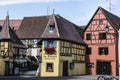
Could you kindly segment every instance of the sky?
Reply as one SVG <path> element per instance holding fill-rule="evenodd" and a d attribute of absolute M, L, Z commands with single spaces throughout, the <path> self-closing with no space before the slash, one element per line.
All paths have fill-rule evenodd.
<path fill-rule="evenodd" d="M 7 14 L 8 11 L 9 13 L 10 19 L 23 19 L 25 17 L 38 16 L 51 15 L 53 13 L 53 9 L 55 14 L 58 14 L 70 21 L 79 26 L 86 25 L 87 25 L 87 24 L 99 6 L 104 8 L 105 9 L 109 11 L 110 10 L 110 6 L 109 4 L 110 0 L 0 0 L 0 19 L 5 19 L 5 18 Z M 111 0 L 111 12 L 116 15 L 119 16 L 120 16 L 120 7 L 119 3 L 120 5 L 120 0 Z"/>

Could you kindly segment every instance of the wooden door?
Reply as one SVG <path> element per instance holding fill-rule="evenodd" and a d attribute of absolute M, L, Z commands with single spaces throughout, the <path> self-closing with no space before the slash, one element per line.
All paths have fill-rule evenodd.
<path fill-rule="evenodd" d="M 105 75 L 111 75 L 111 62 L 99 62 L 98 60 L 97 65 L 97 70 L 96 70 L 98 75 L 102 75 L 100 74 Z"/>
<path fill-rule="evenodd" d="M 64 61 L 63 64 L 63 76 L 68 76 L 68 61 Z"/>

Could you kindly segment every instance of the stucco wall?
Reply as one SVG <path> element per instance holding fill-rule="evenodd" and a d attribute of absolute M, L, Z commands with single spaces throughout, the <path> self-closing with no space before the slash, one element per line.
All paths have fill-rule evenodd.
<path fill-rule="evenodd" d="M 5 64 L 4 59 L 0 59 L 0 76 L 4 76 L 5 74 Z"/>
<path fill-rule="evenodd" d="M 57 41 L 57 46 L 54 53 L 49 53 L 44 50 L 44 46 L 43 44 L 42 47 L 42 57 L 41 70 L 41 77 L 48 77 L 59 76 L 59 41 Z M 53 63 L 53 72 L 46 72 L 46 63 Z M 44 44 L 44 40 L 43 43 Z"/>
<path fill-rule="evenodd" d="M 118 55 L 117 47 L 116 45 L 118 44 L 115 30 L 112 26 L 107 20 L 105 16 L 102 12 L 103 11 L 99 10 L 98 11 L 95 15 L 85 31 L 84 35 L 84 39 L 85 41 L 91 49 L 91 54 L 86 55 L 88 56 L 87 61 L 89 63 L 93 63 L 93 67 L 89 68 L 89 66 L 87 71 L 90 71 L 90 74 L 95 75 L 97 74 L 97 69 L 96 69 L 97 67 L 96 62 L 99 61 L 103 61 L 103 62 L 107 61 L 111 63 L 111 69 L 112 73 L 114 76 L 118 74 L 115 73 L 117 72 L 117 68 L 116 68 L 118 63 L 117 62 L 117 53 Z M 101 47 L 107 47 L 108 49 L 108 54 L 104 54 L 100 55 L 99 52 L 100 52 L 99 49 Z M 100 39 L 99 37 L 99 33 L 106 33 L 106 39 Z M 89 40 L 87 40 L 86 35 L 88 33 L 92 34 L 91 35 L 91 39 Z M 109 31 L 107 32 L 105 31 L 106 27 L 107 26 L 109 27 Z M 99 20 L 103 20 L 103 24 L 100 25 L 99 22 Z"/>
<path fill-rule="evenodd" d="M 48 77 L 59 76 L 63 76 L 63 63 L 64 61 L 68 61 L 68 76 L 75 75 L 81 75 L 86 74 L 86 67 L 85 62 L 77 62 L 79 63 L 75 62 L 74 64 L 74 68 L 72 69 L 70 69 L 70 64 L 72 61 L 73 59 L 74 61 L 74 55 L 68 56 L 61 56 L 60 54 L 61 48 L 60 50 L 61 46 L 61 41 L 59 40 L 57 40 L 57 46 L 54 53 L 49 53 L 44 50 L 44 46 L 43 44 L 42 47 L 42 56 L 41 71 L 41 77 Z M 53 63 L 53 69 L 54 67 L 53 72 L 46 72 L 46 63 Z M 82 51 L 80 54 L 83 55 L 85 55 L 85 51 Z M 85 61 L 85 57 L 86 56 L 82 57 L 83 61 Z M 67 47 L 71 47 L 72 46 L 68 46 L 66 42 L 65 45 L 66 43 Z M 72 43 L 72 45 L 76 46 L 77 45 Z M 81 48 L 83 49 L 82 45 Z M 64 51 L 67 52 L 67 50 Z M 77 53 L 77 51 L 74 52 Z M 44 44 L 44 40 L 43 43 Z M 85 50 L 85 46 L 84 49 Z M 69 51 L 68 52 L 69 54 Z"/>

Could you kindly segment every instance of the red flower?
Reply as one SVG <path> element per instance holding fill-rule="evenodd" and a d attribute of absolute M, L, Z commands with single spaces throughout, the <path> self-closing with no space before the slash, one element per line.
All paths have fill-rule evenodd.
<path fill-rule="evenodd" d="M 43 50 L 48 51 L 55 51 L 55 48 L 53 47 L 47 47 Z"/>

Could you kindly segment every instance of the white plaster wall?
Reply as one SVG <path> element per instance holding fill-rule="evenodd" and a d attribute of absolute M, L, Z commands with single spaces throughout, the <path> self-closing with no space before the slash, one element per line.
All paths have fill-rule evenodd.
<path fill-rule="evenodd" d="M 32 48 L 32 56 L 36 56 L 37 54 L 37 48 Z"/>

